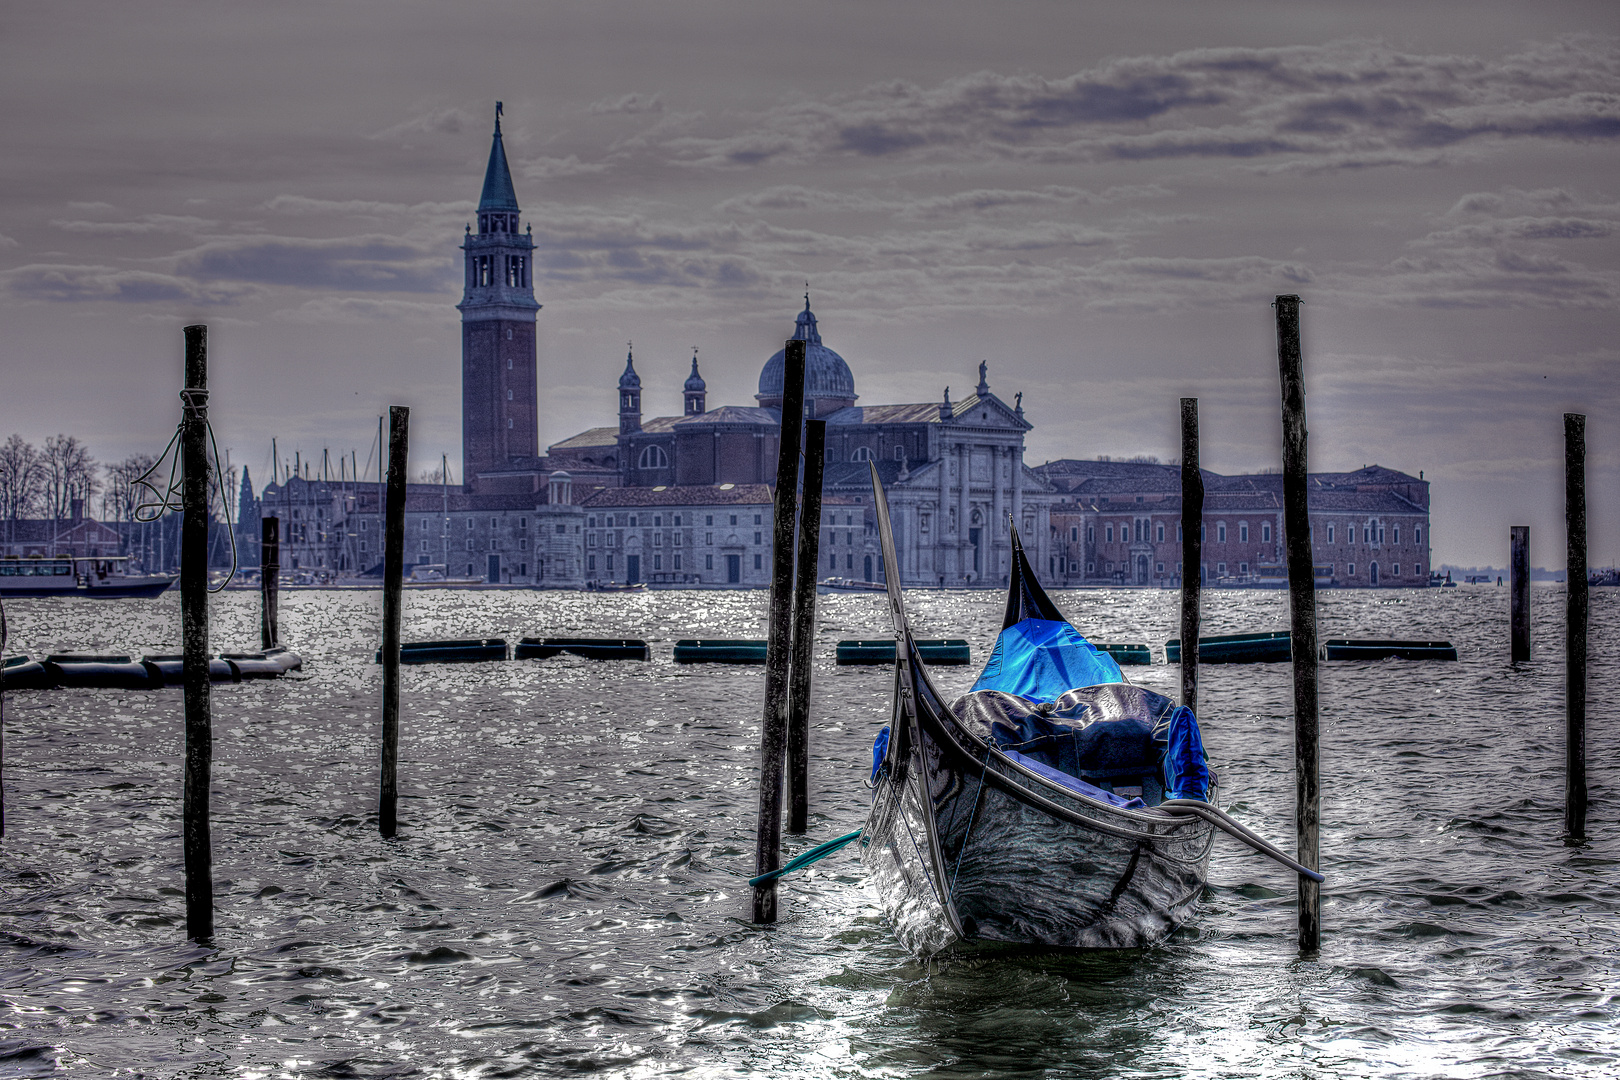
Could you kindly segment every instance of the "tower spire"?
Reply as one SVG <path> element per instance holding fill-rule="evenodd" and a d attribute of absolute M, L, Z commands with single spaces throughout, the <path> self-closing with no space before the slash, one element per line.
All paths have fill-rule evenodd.
<path fill-rule="evenodd" d="M 491 149 L 486 169 L 486 174 L 478 208 L 481 220 L 481 232 L 486 230 L 482 227 L 485 215 L 492 213 L 515 213 L 519 210 L 508 162 L 504 149 L 500 118 L 503 112 L 502 103 L 498 102 Z M 509 228 L 500 231 L 517 232 L 515 218 Z"/>

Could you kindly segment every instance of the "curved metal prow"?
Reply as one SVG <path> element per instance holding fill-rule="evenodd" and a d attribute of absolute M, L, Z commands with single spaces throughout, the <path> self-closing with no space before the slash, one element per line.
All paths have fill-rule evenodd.
<path fill-rule="evenodd" d="M 1008 599 L 1002 628 L 1006 629 L 1026 619 L 1033 618 L 1058 622 L 1068 621 L 1042 588 L 1024 552 L 1016 525 L 1009 513 L 1009 526 L 1012 552 Z"/>
<path fill-rule="evenodd" d="M 906 620 L 900 582 L 900 576 L 886 498 L 874 459 L 869 464 L 883 563 L 882 569 L 886 586 L 895 636 L 898 642 L 903 640 L 909 632 Z M 906 650 L 897 646 L 897 657 L 902 656 Z"/>

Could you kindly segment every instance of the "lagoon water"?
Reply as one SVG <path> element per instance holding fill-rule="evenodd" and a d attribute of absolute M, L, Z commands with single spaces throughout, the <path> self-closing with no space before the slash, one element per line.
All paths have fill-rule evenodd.
<path fill-rule="evenodd" d="M 406 638 L 543 633 L 648 638 L 651 663 L 550 660 L 404 669 L 399 839 L 380 841 L 375 825 L 380 685 L 378 592 L 296 591 L 283 595 L 283 637 L 306 658 L 302 675 L 215 689 L 214 840 L 218 935 L 206 948 L 183 939 L 179 830 L 181 693 L 67 690 L 6 695 L 5 832 L 0 858 L 0 1076 L 281 1077 L 735 1076 L 814 1077 L 1612 1077 L 1620 1065 L 1620 590 L 1594 589 L 1589 712 L 1590 840 L 1562 842 L 1562 589 L 1535 589 L 1535 660 L 1508 665 L 1507 589 L 1323 593 L 1322 636 L 1451 638 L 1460 663 L 1336 663 L 1323 665 L 1324 945 L 1318 957 L 1296 955 L 1293 877 L 1246 848 L 1218 840 L 1200 913 L 1171 940 L 1150 950 L 915 961 L 891 937 L 852 848 L 783 883 L 781 923 L 762 929 L 747 922 L 763 676 L 759 668 L 675 667 L 669 645 L 679 636 L 763 637 L 764 594 L 674 591 L 627 595 L 432 590 L 406 595 Z M 887 615 L 875 596 L 821 597 L 809 837 L 787 839 L 787 855 L 863 823 L 871 739 L 888 714 L 889 669 L 833 667 L 835 640 L 882 635 Z M 1206 666 L 1200 718 L 1229 813 L 1291 848 L 1293 792 L 1289 665 Z M 173 594 L 151 601 L 10 601 L 11 651 L 177 651 L 178 602 Z M 1081 630 L 1099 640 L 1153 642 L 1159 663 L 1129 676 L 1173 695 L 1178 669 L 1162 664 L 1162 641 L 1177 634 L 1176 593 L 1108 591 L 1056 594 Z M 1000 619 L 1000 593 L 912 592 L 908 596 L 918 636 L 966 636 L 982 662 Z M 1283 593 L 1206 593 L 1205 633 L 1286 628 Z M 213 598 L 216 650 L 256 643 L 257 596 L 231 591 Z M 937 669 L 944 690 L 964 690 L 974 669 Z"/>

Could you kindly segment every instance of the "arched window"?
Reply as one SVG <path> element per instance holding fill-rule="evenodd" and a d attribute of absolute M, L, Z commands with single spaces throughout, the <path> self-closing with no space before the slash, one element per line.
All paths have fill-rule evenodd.
<path fill-rule="evenodd" d="M 872 450 L 868 447 L 862 446 L 856 448 L 851 455 L 851 461 L 856 462 L 872 461 L 874 457 Z"/>
<path fill-rule="evenodd" d="M 638 461 L 638 467 L 644 469 L 666 468 L 669 464 L 668 456 L 658 444 L 646 446 L 641 452 Z"/>

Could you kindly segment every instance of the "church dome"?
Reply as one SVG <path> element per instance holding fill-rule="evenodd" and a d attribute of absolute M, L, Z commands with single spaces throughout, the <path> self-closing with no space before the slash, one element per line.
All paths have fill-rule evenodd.
<path fill-rule="evenodd" d="M 792 340 L 806 341 L 806 399 L 852 404 L 856 398 L 853 374 L 849 366 L 840 355 L 823 345 L 807 296 L 804 310 L 798 315 Z M 784 389 L 785 349 L 777 352 L 767 361 L 761 373 L 757 398 L 761 405 L 774 407 L 780 405 Z M 814 412 L 819 415 L 826 410 L 818 409 Z"/>

